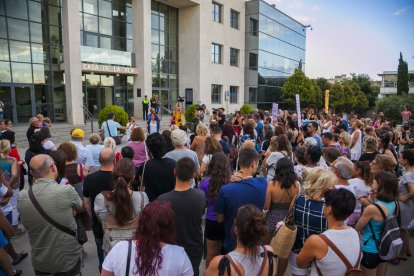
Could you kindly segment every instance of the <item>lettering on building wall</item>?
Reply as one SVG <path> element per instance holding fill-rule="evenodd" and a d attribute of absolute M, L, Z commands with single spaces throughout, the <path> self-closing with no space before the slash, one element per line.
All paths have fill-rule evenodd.
<path fill-rule="evenodd" d="M 111 65 L 90 64 L 86 63 L 82 63 L 82 71 L 90 72 L 103 73 L 124 74 L 132 75 L 136 75 L 137 73 L 137 69 L 132 67 L 115 66 Z"/>

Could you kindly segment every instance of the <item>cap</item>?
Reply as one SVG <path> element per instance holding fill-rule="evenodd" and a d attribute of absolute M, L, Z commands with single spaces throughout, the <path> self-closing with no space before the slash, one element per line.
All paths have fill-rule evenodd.
<path fill-rule="evenodd" d="M 83 138 L 84 136 L 84 131 L 81 129 L 74 129 L 71 134 L 72 137 L 75 138 Z"/>

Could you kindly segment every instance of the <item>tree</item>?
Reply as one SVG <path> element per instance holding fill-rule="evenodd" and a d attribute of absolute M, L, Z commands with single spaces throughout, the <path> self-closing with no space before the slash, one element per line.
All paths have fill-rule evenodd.
<path fill-rule="evenodd" d="M 376 111 L 379 112 L 381 111 L 384 112 L 385 117 L 391 120 L 394 120 L 399 123 L 402 121 L 401 112 L 403 110 L 404 106 L 408 106 L 410 107 L 414 106 L 414 96 L 412 95 L 392 95 L 394 96 L 389 96 L 378 100 L 376 106 Z"/>
<path fill-rule="evenodd" d="M 361 91 L 360 87 L 356 81 L 352 79 L 350 80 L 346 79 L 344 80 L 338 81 L 331 87 L 330 94 L 330 104 L 335 110 L 335 112 L 347 112 L 354 111 L 359 113 L 363 111 L 368 108 L 368 100 L 365 94 Z"/>
<path fill-rule="evenodd" d="M 376 101 L 378 97 L 379 91 L 379 86 L 372 83 L 368 74 L 362 74 L 356 75 L 355 73 L 351 73 L 352 80 L 358 83 L 360 89 L 365 95 L 368 101 L 368 106 L 371 107 L 375 106 Z"/>
<path fill-rule="evenodd" d="M 398 65 L 397 84 L 397 95 L 409 94 L 408 93 L 409 89 L 408 82 L 408 66 L 407 62 L 403 60 L 403 57 L 401 51 L 400 53 L 399 63 Z"/>
<path fill-rule="evenodd" d="M 310 79 L 300 70 L 296 69 L 293 75 L 288 78 L 284 84 L 282 90 L 282 96 L 281 96 L 284 106 L 290 108 L 294 108 L 296 104 L 296 94 L 300 94 L 301 107 L 309 107 L 320 108 L 322 105 L 322 101 L 323 97 L 322 92 L 315 80 Z"/>

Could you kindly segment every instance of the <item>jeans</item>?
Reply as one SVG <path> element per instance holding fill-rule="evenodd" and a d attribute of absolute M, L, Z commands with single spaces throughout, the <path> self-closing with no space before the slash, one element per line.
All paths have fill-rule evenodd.
<path fill-rule="evenodd" d="M 102 265 L 104 260 L 103 243 L 103 239 L 95 237 L 95 242 L 97 247 L 97 251 L 99 263 L 99 270 L 101 273 Z"/>

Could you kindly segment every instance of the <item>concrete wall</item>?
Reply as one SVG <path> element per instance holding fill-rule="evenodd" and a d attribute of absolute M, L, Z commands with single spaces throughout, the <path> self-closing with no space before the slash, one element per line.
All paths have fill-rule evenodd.
<path fill-rule="evenodd" d="M 208 106 L 215 107 L 224 107 L 228 113 L 239 109 L 244 102 L 244 98 L 245 36 L 245 1 L 241 0 L 219 0 L 215 2 L 222 4 L 222 23 L 213 22 L 211 14 L 212 1 L 200 1 L 200 5 L 195 6 L 182 9 L 179 12 L 179 59 L 179 80 L 180 95 L 184 95 L 185 88 L 194 88 L 194 102 L 200 101 Z M 211 62 L 211 46 L 213 42 L 222 45 L 222 64 L 215 64 Z M 221 104 L 211 104 L 211 84 L 222 85 L 222 97 Z M 225 100 L 225 91 L 229 90 L 231 86 L 238 86 L 238 104 L 231 104 Z M 235 48 L 239 50 L 239 67 L 230 66 L 230 47 Z M 230 10 L 232 9 L 239 12 L 239 29 L 230 28 Z"/>

